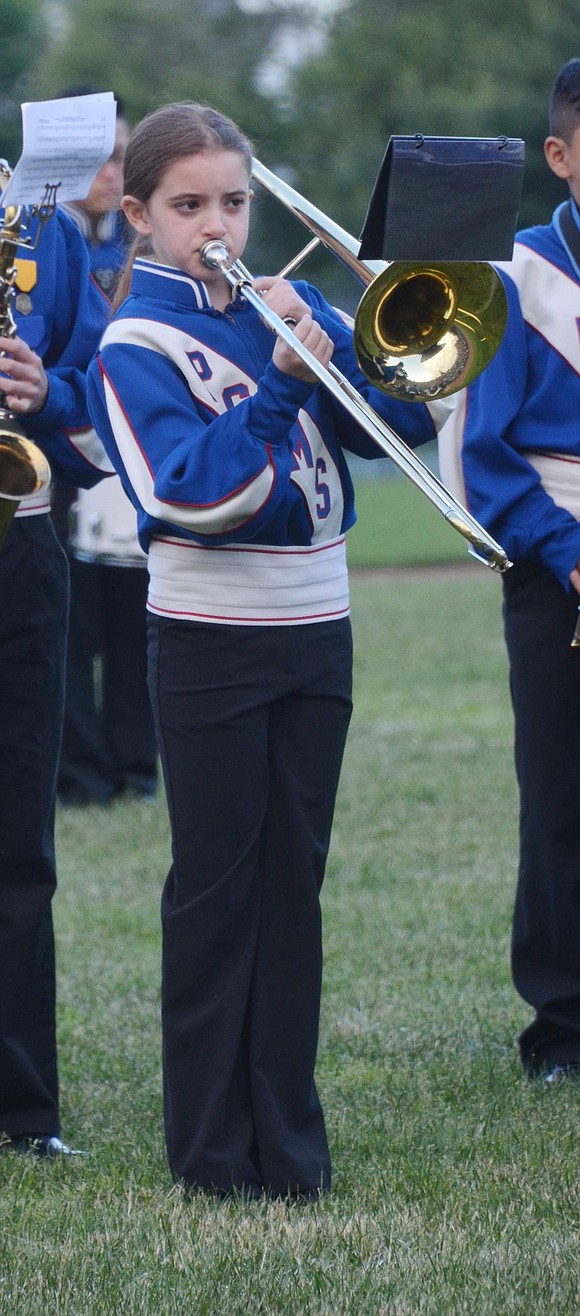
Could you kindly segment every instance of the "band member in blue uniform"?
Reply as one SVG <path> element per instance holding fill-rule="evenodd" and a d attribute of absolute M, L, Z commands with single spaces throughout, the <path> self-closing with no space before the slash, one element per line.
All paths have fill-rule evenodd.
<path fill-rule="evenodd" d="M 106 804 L 124 792 L 142 799 L 153 800 L 157 791 L 158 755 L 147 684 L 146 635 L 147 562 L 137 543 L 135 513 L 115 479 L 102 481 L 89 496 L 55 481 L 52 493 L 52 519 L 69 558 L 70 592 L 64 722 L 57 788 L 60 801 L 65 805 Z M 118 97 L 114 151 L 97 173 L 85 199 L 62 205 L 85 238 L 92 276 L 110 301 L 126 258 L 132 231 L 119 207 L 122 193 L 123 163 L 129 128 Z M 77 85 L 60 93 L 65 96 L 96 93 L 97 88 Z M 99 525 L 101 536 L 89 534 L 89 524 Z"/>
<path fill-rule="evenodd" d="M 214 110 L 191 105 L 162 106 L 136 127 L 127 146 L 123 208 L 138 236 L 128 292 L 89 371 L 89 401 L 94 423 L 139 515 L 141 542 L 149 557 L 150 686 L 171 820 L 173 861 L 162 897 L 163 953 L 162 998 L 165 1125 L 169 1164 L 176 1179 L 190 1187 L 225 1194 L 315 1196 L 329 1188 L 331 1169 L 324 1119 L 315 1083 L 322 960 L 319 898 L 351 705 L 351 645 L 344 533 L 354 522 L 353 492 L 343 448 L 374 458 L 378 451 L 293 351 L 269 329 L 245 299 L 233 295 L 222 273 L 206 269 L 199 252 L 210 238 L 224 241 L 233 260 L 245 250 L 250 212 L 251 147 L 235 125 Z M 296 322 L 295 334 L 324 365 L 331 360 L 416 443 L 434 437 L 427 409 L 389 401 L 371 387 L 355 365 L 351 331 L 313 286 L 265 277 L 255 283 L 272 309 Z"/>
<path fill-rule="evenodd" d="M 51 902 L 56 883 L 54 828 L 56 780 L 63 706 L 68 577 L 67 563 L 52 526 L 48 492 L 20 503 L 0 554 L 0 1144 L 51 1155 L 68 1154 L 71 1149 L 61 1140 L 55 1028 L 55 963 Z M 112 469 L 89 421 L 86 406 L 86 368 L 109 316 L 106 300 L 90 279 L 85 245 L 73 223 L 58 209 L 46 224 L 33 260 L 28 248 L 19 248 L 24 261 L 18 276 L 15 306 L 17 337 L 0 337 L 1 367 L 0 384 L 9 406 L 29 435 L 45 451 L 55 476 L 76 485 L 91 485 Z"/>
<path fill-rule="evenodd" d="M 459 497 L 467 495 L 472 512 L 502 544 L 515 565 L 503 578 L 505 630 L 515 722 L 515 757 L 520 796 L 520 860 L 512 939 L 512 968 L 515 987 L 536 1014 L 519 1039 L 522 1066 L 528 1074 L 555 1078 L 576 1073 L 580 1067 L 580 763 L 580 649 L 571 647 L 580 592 L 580 171 L 580 58 L 564 65 L 553 87 L 545 152 L 550 169 L 569 186 L 570 198 L 557 207 L 551 222 L 518 233 L 512 261 L 504 266 L 509 302 L 508 326 L 502 345 L 486 371 L 469 387 L 440 436 L 441 471 L 447 487 L 453 487 L 452 451 L 461 453 Z"/>

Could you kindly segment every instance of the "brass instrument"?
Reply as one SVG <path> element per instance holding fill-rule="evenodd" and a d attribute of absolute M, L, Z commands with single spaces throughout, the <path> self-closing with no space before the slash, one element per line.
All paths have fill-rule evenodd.
<path fill-rule="evenodd" d="M 288 185 L 254 159 L 252 175 L 316 235 L 280 273 L 286 278 L 319 243 L 331 250 L 367 287 L 354 320 L 354 346 L 361 369 L 374 385 L 389 394 L 410 401 L 433 401 L 463 387 L 479 374 L 497 350 L 506 325 L 506 300 L 502 282 L 492 267 L 483 263 L 460 262 L 439 266 L 389 266 L 377 275 L 373 263 L 362 262 L 357 256 L 358 242 Z M 234 291 L 250 302 L 273 331 L 286 341 L 355 420 L 468 542 L 470 554 L 493 569 L 503 572 L 512 566 L 503 549 L 441 483 L 435 475 L 376 412 L 332 362 L 327 369 L 297 340 L 290 327 L 270 309 L 252 286 L 252 277 L 240 261 L 231 263 L 225 243 L 214 241 L 206 243 L 200 255 L 209 268 L 219 268 Z"/>
<path fill-rule="evenodd" d="M 0 549 L 19 502 L 44 491 L 50 484 L 51 475 L 48 461 L 37 445 L 30 440 L 14 414 L 5 404 L 4 396 L 0 393 Z M 16 248 L 26 246 L 32 250 L 37 244 L 42 227 L 54 210 L 54 197 L 48 194 L 41 206 L 31 208 L 31 214 L 39 219 L 39 231 L 34 246 L 26 232 L 27 218 L 21 206 L 6 207 L 0 229 L 0 335 L 7 338 L 16 337 L 16 326 L 12 312 L 12 303 L 15 293 L 14 284 L 17 272 L 14 262 Z M 4 189 L 10 177 L 10 170 L 5 161 L 0 161 L 0 189 Z"/>

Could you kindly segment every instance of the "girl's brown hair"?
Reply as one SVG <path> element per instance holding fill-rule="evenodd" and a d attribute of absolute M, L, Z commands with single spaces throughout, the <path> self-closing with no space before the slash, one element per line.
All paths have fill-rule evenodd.
<path fill-rule="evenodd" d="M 124 195 L 133 195 L 145 205 L 159 185 L 166 170 L 173 161 L 205 151 L 226 150 L 237 152 L 244 158 L 250 174 L 252 165 L 252 145 L 231 119 L 212 108 L 194 103 L 184 102 L 159 107 L 143 119 L 132 132 L 127 146 L 124 163 Z M 113 305 L 114 312 L 129 292 L 134 259 L 138 256 L 150 254 L 149 238 L 138 235 L 134 241 L 117 287 Z"/>

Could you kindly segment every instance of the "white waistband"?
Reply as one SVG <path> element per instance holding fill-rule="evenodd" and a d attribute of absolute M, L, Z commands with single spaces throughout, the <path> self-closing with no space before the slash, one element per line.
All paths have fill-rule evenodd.
<path fill-rule="evenodd" d="M 543 487 L 553 500 L 556 505 L 564 508 L 572 514 L 576 519 L 580 521 L 580 457 L 570 454 L 527 452 L 522 453 L 538 473 Z"/>
<path fill-rule="evenodd" d="M 148 609 L 157 615 L 205 622 L 244 625 L 272 625 L 316 623 L 346 617 L 350 611 L 344 536 L 320 545 L 299 547 L 276 547 L 264 545 L 249 545 L 209 549 L 186 540 L 168 536 L 151 540 L 148 561 L 150 580 Z"/>
<path fill-rule="evenodd" d="M 41 514 L 50 512 L 51 508 L 50 496 L 48 491 L 44 490 L 43 492 L 26 498 L 19 501 L 17 507 L 15 514 L 16 518 Z"/>

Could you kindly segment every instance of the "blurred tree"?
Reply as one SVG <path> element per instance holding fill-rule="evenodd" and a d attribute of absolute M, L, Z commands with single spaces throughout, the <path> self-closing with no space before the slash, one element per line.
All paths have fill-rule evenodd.
<path fill-rule="evenodd" d="M 526 143 L 526 164 L 519 224 L 545 221 L 567 192 L 547 170 L 542 147 L 548 126 L 548 99 L 555 75 L 564 61 L 580 53 L 580 8 L 576 0 L 511 0 L 487 0 L 485 6 L 466 0 L 353 0 L 334 17 L 325 49 L 293 72 L 286 115 L 287 135 L 277 167 L 294 171 L 297 187 L 352 233 L 360 232 L 375 177 L 390 135 L 416 133 L 468 136 L 506 135 L 523 137 Z M 318 274 L 314 262 L 307 269 Z"/>
<path fill-rule="evenodd" d="M 5 158 L 13 166 L 21 153 L 21 103 L 26 97 L 27 76 L 30 66 L 30 51 L 43 48 L 46 33 L 42 0 L 2 0 L 0 31 L 0 157 Z"/>
<path fill-rule="evenodd" d="M 2 0 L 2 35 L 0 39 L 0 140 L 10 159 L 18 156 L 19 100 L 54 96 L 66 85 L 81 82 L 116 91 L 133 122 L 160 103 L 176 99 L 205 100 L 231 115 L 254 140 L 257 155 L 296 186 L 353 234 L 360 232 L 373 183 L 389 138 L 394 133 L 522 136 L 526 142 L 526 166 L 520 223 L 546 220 L 565 190 L 545 167 L 542 147 L 547 128 L 547 102 L 553 78 L 563 62 L 580 51 L 580 8 L 577 0 L 488 0 L 484 7 L 478 0 L 337 0 L 335 9 L 304 0 L 164 0 L 57 0 Z M 249 266 L 260 271 L 276 269 L 307 239 L 304 229 L 258 189 Z M 345 305 L 356 305 L 361 289 L 329 256 L 310 261 L 304 271 Z M 42 17 L 50 18 L 50 39 L 43 39 Z"/>
<path fill-rule="evenodd" d="M 177 100 L 194 100 L 211 104 L 233 118 L 256 144 L 256 153 L 275 154 L 280 128 L 275 106 L 279 50 L 298 27 L 315 23 L 315 12 L 307 1 L 301 6 L 281 0 L 268 0 L 264 7 L 246 9 L 235 0 L 171 0 L 162 5 L 155 0 L 67 0 L 58 7 L 59 18 L 48 47 L 28 70 L 29 99 L 51 98 L 67 86 L 82 84 L 114 91 L 121 99 L 129 122 L 136 122 L 157 105 Z M 258 205 L 255 229 L 260 249 L 261 210 Z M 279 214 L 273 226 L 284 223 Z M 273 224 L 268 219 L 267 240 Z"/>
<path fill-rule="evenodd" d="M 70 0 L 60 8 L 64 18 L 60 31 L 31 72 L 37 98 L 53 96 L 66 84 L 84 83 L 114 90 L 123 100 L 130 121 L 136 121 L 160 103 L 188 99 L 210 103 L 239 121 L 250 136 L 267 132 L 272 124 L 271 99 L 257 89 L 257 72 L 286 16 L 284 5 L 273 4 L 263 12 L 247 12 L 234 0 L 169 0 L 162 6 L 155 0 L 87 0 Z"/>

